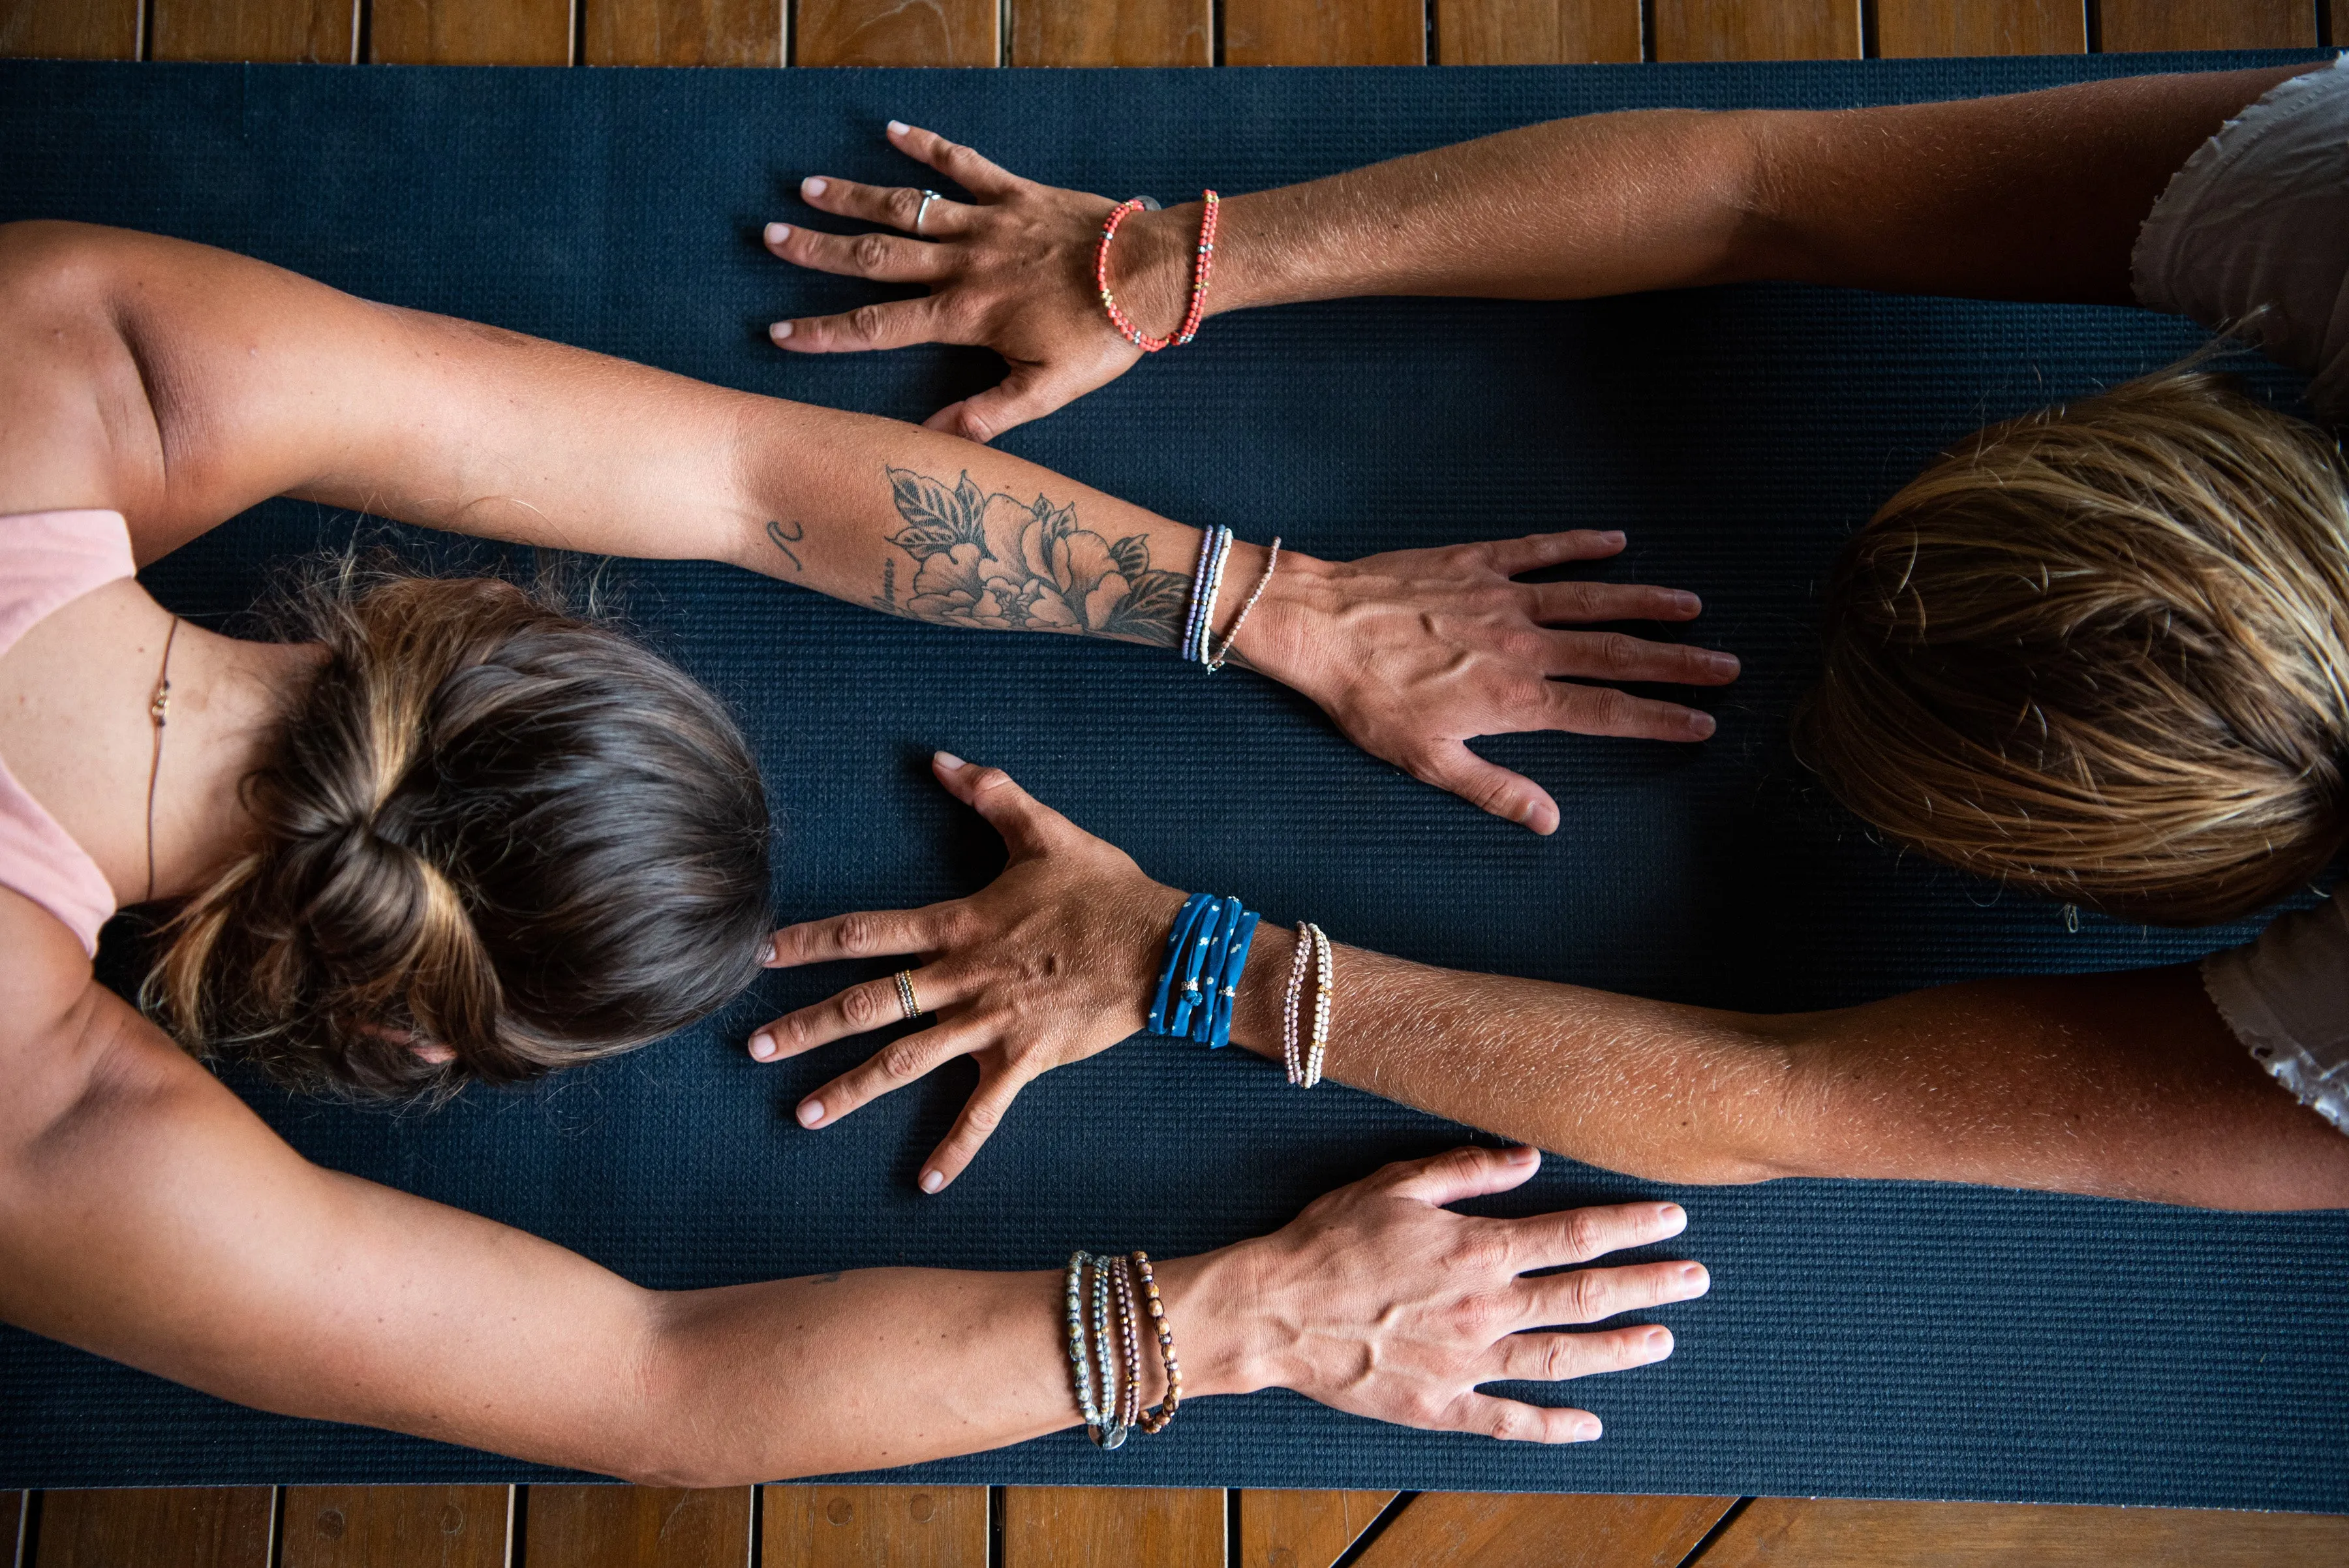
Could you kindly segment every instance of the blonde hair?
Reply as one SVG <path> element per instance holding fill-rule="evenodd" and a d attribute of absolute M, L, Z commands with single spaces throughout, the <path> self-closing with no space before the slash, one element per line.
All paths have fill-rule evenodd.
<path fill-rule="evenodd" d="M 278 612 L 285 632 L 324 645 L 320 671 L 294 702 L 272 754 L 243 786 L 258 841 L 170 922 L 140 1000 L 192 1051 L 233 1047 L 292 1085 L 380 1099 L 445 1096 L 471 1078 L 505 1084 L 657 1039 L 711 1012 L 755 979 L 769 923 L 768 814 L 755 763 L 724 708 L 680 671 L 615 631 L 501 579 L 433 579 L 344 557 L 310 575 Z"/>
<path fill-rule="evenodd" d="M 2065 900 L 2159 924 L 2198 924 L 2240 917 L 2309 880 L 2342 846 L 2349 722 L 2349 505 L 2340 450 L 2319 431 L 2243 396 L 2228 378 L 2180 368 L 1984 430 L 1896 493 L 1846 548 L 1827 592 L 1825 673 L 1795 721 L 1797 751 L 1858 815 L 1935 858 Z"/>

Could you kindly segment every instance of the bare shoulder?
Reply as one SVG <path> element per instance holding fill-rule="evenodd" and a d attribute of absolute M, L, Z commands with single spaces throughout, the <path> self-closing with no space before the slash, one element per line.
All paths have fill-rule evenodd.
<path fill-rule="evenodd" d="M 0 513 L 90 507 L 129 510 L 143 480 L 160 477 L 160 448 L 150 405 L 111 306 L 125 244 L 139 237 L 83 224 L 41 221 L 0 224 L 0 405 L 10 416 L 0 423 Z"/>

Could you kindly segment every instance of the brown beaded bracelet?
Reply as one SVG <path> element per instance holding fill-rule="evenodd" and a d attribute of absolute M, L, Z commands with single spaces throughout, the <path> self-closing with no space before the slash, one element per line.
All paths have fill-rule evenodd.
<path fill-rule="evenodd" d="M 1124 1384 L 1121 1391 L 1120 1407 L 1113 1418 L 1120 1426 L 1130 1427 L 1138 1425 L 1142 1406 L 1140 1377 L 1141 1357 L 1139 1323 L 1140 1315 L 1131 1270 L 1121 1259 L 1112 1278 L 1123 1364 Z"/>
<path fill-rule="evenodd" d="M 1171 1329 L 1146 1252 L 1137 1250 L 1131 1256 L 1132 1265 L 1142 1284 L 1146 1308 L 1153 1322 L 1168 1385 L 1165 1399 L 1156 1412 L 1145 1409 L 1138 1413 L 1137 1422 L 1145 1433 L 1155 1435 L 1171 1424 L 1181 1403 L 1183 1378 Z"/>

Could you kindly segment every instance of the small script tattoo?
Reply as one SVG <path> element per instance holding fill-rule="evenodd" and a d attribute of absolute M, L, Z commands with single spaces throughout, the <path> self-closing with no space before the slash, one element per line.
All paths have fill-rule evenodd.
<path fill-rule="evenodd" d="M 803 571 L 803 564 L 791 546 L 803 541 L 805 536 L 803 525 L 796 521 L 790 524 L 787 531 L 785 524 L 776 520 L 769 520 L 766 524 L 766 534 L 771 542 L 791 561 L 794 570 Z"/>
<path fill-rule="evenodd" d="M 1078 524 L 1073 505 L 1056 508 L 1040 493 L 1031 504 L 1002 493 L 985 493 L 964 473 L 954 486 L 906 469 L 885 469 L 903 526 L 889 541 L 918 563 L 909 589 L 899 598 L 895 560 L 886 561 L 879 607 L 940 624 L 1103 635 L 1171 646 L 1175 642 L 1189 584 L 1174 572 L 1152 568 L 1147 535 L 1134 535 L 1112 542 Z"/>

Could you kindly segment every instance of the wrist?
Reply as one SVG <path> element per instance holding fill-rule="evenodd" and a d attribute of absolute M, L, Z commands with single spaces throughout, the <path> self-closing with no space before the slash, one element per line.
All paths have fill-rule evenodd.
<path fill-rule="evenodd" d="M 1328 657 L 1328 632 L 1337 566 L 1284 545 L 1274 572 L 1253 612 L 1240 628 L 1231 652 L 1231 660 L 1310 696 L 1316 696 L 1316 672 Z M 1226 594 L 1235 577 L 1253 586 L 1261 574 L 1269 542 L 1264 545 L 1235 545 L 1226 580 Z M 1225 628 L 1239 607 L 1237 603 L 1221 610 Z"/>
<path fill-rule="evenodd" d="M 1135 212 L 1121 222 L 1108 255 L 1108 285 L 1128 318 L 1145 335 L 1160 337 L 1173 333 L 1184 319 L 1188 306 L 1201 204 L 1194 202 L 1174 209 Z"/>
<path fill-rule="evenodd" d="M 1184 1376 L 1185 1398 L 1251 1393 L 1274 1386 L 1278 1348 L 1267 1321 L 1249 1305 L 1258 1298 L 1254 1282 L 1259 1270 L 1256 1241 L 1244 1241 L 1215 1251 L 1154 1264 Z M 1145 1382 L 1145 1391 L 1161 1399 L 1164 1391 L 1163 1372 Z"/>

